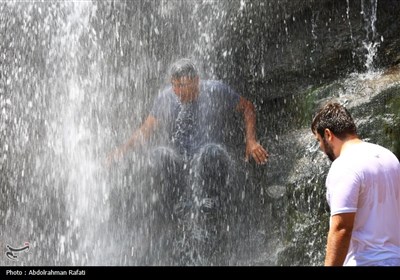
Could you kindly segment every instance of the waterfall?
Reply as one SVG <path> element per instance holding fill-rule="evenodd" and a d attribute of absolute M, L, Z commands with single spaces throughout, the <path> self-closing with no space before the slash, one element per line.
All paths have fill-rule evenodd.
<path fill-rule="evenodd" d="M 377 48 L 378 50 L 380 44 L 379 40 L 383 40 L 383 37 L 380 39 L 376 29 L 377 13 L 378 0 L 361 0 L 361 14 L 363 15 L 364 23 L 364 28 L 366 33 L 366 37 L 363 42 L 363 46 L 366 52 L 365 57 L 365 65 L 367 72 L 372 72 L 374 69 L 374 60 L 377 53 Z"/>
<path fill-rule="evenodd" d="M 372 0 L 348 1 L 297 1 L 282 0 L 264 1 L 232 0 L 48 1 L 0 1 L 0 228 L 0 265 L 64 266 L 109 265 L 123 266 L 146 265 L 320 265 L 323 259 L 328 217 L 323 185 L 329 163 L 318 150 L 309 128 L 312 111 L 322 101 L 335 97 L 350 105 L 361 118 L 361 132 L 398 150 L 398 116 L 396 91 L 399 79 L 395 65 L 399 63 L 398 20 L 390 15 L 400 9 L 398 2 Z M 159 198 L 152 191 L 153 176 L 145 170 L 149 160 L 144 156 L 164 135 L 155 136 L 143 148 L 129 152 L 124 159 L 109 167 L 104 164 L 107 156 L 114 148 L 126 141 L 146 117 L 158 92 L 170 82 L 167 73 L 170 63 L 181 57 L 190 57 L 199 63 L 201 77 L 223 80 L 256 105 L 258 137 L 270 152 L 270 161 L 263 167 L 244 162 L 243 132 L 236 117 L 229 125 L 239 130 L 226 135 L 234 152 L 232 158 L 237 178 L 228 198 L 231 213 L 216 223 L 226 235 L 211 248 L 202 238 L 202 229 L 196 222 L 199 213 L 187 211 L 176 227 L 159 223 L 153 206 Z M 7 257 L 7 246 L 22 247 L 29 243 L 29 252 L 20 252 L 14 260 Z M 180 205 L 174 210 L 184 212 L 188 205 Z M 382 115 L 371 116 L 376 111 Z"/>

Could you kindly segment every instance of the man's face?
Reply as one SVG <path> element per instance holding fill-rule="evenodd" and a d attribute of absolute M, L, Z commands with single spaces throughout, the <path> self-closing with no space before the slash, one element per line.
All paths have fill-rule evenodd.
<path fill-rule="evenodd" d="M 322 136 L 317 133 L 316 134 L 316 138 L 319 143 L 319 146 L 321 150 L 325 153 L 332 162 L 336 159 L 336 156 L 334 154 L 333 148 L 331 144 L 327 141 L 325 136 L 325 134 L 323 138 Z"/>
<path fill-rule="evenodd" d="M 185 77 L 181 77 L 183 78 L 176 79 L 172 79 L 171 82 L 174 93 L 175 93 L 182 103 L 185 103 L 190 102 L 196 99 L 198 95 L 199 89 L 199 78 L 197 77 L 193 78 Z"/>

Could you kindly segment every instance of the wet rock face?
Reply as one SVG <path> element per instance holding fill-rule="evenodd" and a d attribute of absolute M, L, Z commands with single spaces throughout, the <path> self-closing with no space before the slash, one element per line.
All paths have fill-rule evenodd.
<path fill-rule="evenodd" d="M 138 66 L 146 70 L 146 79 L 137 83 L 145 83 L 144 90 L 151 88 L 150 94 L 155 94 L 160 83 L 164 82 L 164 76 L 170 62 L 178 57 L 187 56 L 195 57 L 202 65 L 204 75 L 222 79 L 228 82 L 243 95 L 261 106 L 271 99 L 300 93 L 306 88 L 327 83 L 353 72 L 363 72 L 369 68 L 384 68 L 400 62 L 400 40 L 397 36 L 400 26 L 397 16 L 400 11 L 400 3 L 395 0 L 381 1 L 377 0 L 341 1 L 325 0 L 320 1 L 312 0 L 300 1 L 278 0 L 266 1 L 258 0 L 186 1 L 171 0 L 154 2 L 118 2 L 98 3 L 95 15 L 91 20 L 100 47 L 105 50 L 113 49 L 113 52 L 105 52 L 105 57 L 112 71 L 117 72 L 126 66 L 132 70 Z M 375 46 L 375 54 L 369 62 L 367 57 Z"/>
<path fill-rule="evenodd" d="M 238 183 L 241 189 L 234 192 L 233 215 L 238 221 L 229 226 L 232 238 L 216 264 L 275 265 L 319 265 L 323 260 L 329 212 L 326 206 L 324 182 L 330 163 L 319 151 L 309 127 L 312 115 L 318 105 L 334 97 L 348 105 L 357 121 L 361 138 L 386 146 L 400 156 L 400 129 L 399 70 L 395 67 L 383 75 L 367 78 L 356 74 L 354 79 L 343 80 L 351 73 L 365 73 L 369 68 L 385 69 L 400 62 L 399 20 L 400 2 L 396 0 L 316 0 L 294 1 L 290 0 L 146 1 L 42 2 L 23 3 L 6 1 L 0 4 L 2 40 L 0 44 L 0 164 L 0 224 L 5 225 L 0 238 L 15 245 L 25 241 L 38 241 L 26 260 L 31 265 L 63 265 L 110 264 L 114 265 L 167 264 L 174 263 L 157 248 L 159 239 L 148 237 L 155 230 L 147 223 L 153 197 L 142 190 L 150 189 L 146 184 L 133 184 L 148 175 L 141 170 L 146 160 L 128 161 L 113 175 L 103 177 L 95 167 L 107 152 L 128 137 L 148 113 L 155 95 L 164 83 L 169 64 L 178 57 L 193 56 L 202 64 L 202 75 L 224 80 L 257 105 L 257 125 L 259 138 L 271 154 L 269 164 L 259 167 L 248 163 Z M 237 148 L 237 162 L 241 163 L 244 151 L 242 138 L 228 135 Z M 189 257 L 193 252 L 189 241 L 183 248 Z M 124 245 L 128 238 L 138 251 Z M 149 256 L 147 245 L 155 252 L 154 260 Z M 138 226 L 132 222 L 142 218 L 144 222 Z M 163 237 L 167 243 L 170 228 Z M 194 264 L 191 259 L 182 263 Z"/>
<path fill-rule="evenodd" d="M 215 57 L 219 73 L 231 80 L 244 94 L 250 95 L 252 100 L 259 102 L 278 97 L 299 93 L 308 86 L 322 84 L 344 76 L 349 73 L 356 71 L 362 72 L 366 70 L 367 57 L 369 44 L 378 44 L 377 52 L 372 66 L 382 68 L 395 64 L 399 60 L 400 46 L 398 36 L 399 25 L 396 15 L 400 10 L 400 3 L 396 1 L 308 1 L 296 2 L 278 1 L 249 1 L 240 14 L 236 14 L 236 19 L 233 24 L 224 26 L 217 50 L 231 54 L 226 56 L 220 55 Z M 232 70 L 231 64 L 235 65 Z"/>
<path fill-rule="evenodd" d="M 286 104 L 285 112 L 292 112 L 292 114 L 281 114 L 278 121 L 284 123 L 291 122 L 290 128 L 281 128 L 276 136 L 272 135 L 266 136 L 268 145 L 271 155 L 267 166 L 263 173 L 258 175 L 255 180 L 265 189 L 268 201 L 266 209 L 264 213 L 270 222 L 264 225 L 268 232 L 273 232 L 272 236 L 283 236 L 282 240 L 273 240 L 283 245 L 277 250 L 278 256 L 276 261 L 278 265 L 322 265 L 329 222 L 329 208 L 326 202 L 325 182 L 331 163 L 319 148 L 309 127 L 311 117 L 320 105 L 324 104 L 328 100 L 334 99 L 347 107 L 355 120 L 360 138 L 365 141 L 379 144 L 393 151 L 396 156 L 400 158 L 399 132 L 400 122 L 399 116 L 400 108 L 399 88 L 400 76 L 400 70 L 397 66 L 383 73 L 355 74 L 345 79 L 337 80 L 333 83 L 311 90 L 289 100 Z M 270 193 L 279 186 L 279 196 Z M 302 123 L 301 118 L 308 116 L 308 128 L 306 122 Z M 274 218 L 270 213 L 278 213 Z M 275 117 L 278 112 L 271 112 Z"/>

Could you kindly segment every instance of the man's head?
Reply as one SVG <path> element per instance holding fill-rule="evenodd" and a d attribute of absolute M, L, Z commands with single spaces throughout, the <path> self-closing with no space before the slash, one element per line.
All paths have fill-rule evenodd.
<path fill-rule="evenodd" d="M 341 147 L 345 139 L 357 137 L 357 130 L 353 119 L 347 109 L 338 103 L 334 102 L 329 102 L 320 109 L 315 116 L 312 122 L 311 129 L 320 145 L 321 150 L 325 152 L 331 161 L 335 160 L 339 156 Z"/>
<path fill-rule="evenodd" d="M 191 102 L 197 98 L 199 91 L 199 78 L 197 69 L 194 63 L 189 59 L 185 58 L 177 61 L 171 66 L 170 74 L 172 87 L 174 92 L 183 104 L 184 103 Z"/>

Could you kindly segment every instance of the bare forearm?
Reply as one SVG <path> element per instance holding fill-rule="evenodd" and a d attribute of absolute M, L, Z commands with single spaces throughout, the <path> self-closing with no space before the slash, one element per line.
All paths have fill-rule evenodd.
<path fill-rule="evenodd" d="M 353 226 L 355 213 L 347 213 L 343 214 L 335 215 L 331 217 L 331 223 L 328 235 L 325 263 L 326 266 L 342 266 L 344 262 L 349 249 Z"/>
<path fill-rule="evenodd" d="M 246 134 L 246 141 L 249 142 L 256 141 L 256 120 L 254 111 L 249 111 L 247 114 L 245 113 Z"/>
<path fill-rule="evenodd" d="M 350 240 L 351 236 L 351 233 L 341 232 L 335 232 L 337 233 L 330 232 L 328 236 L 328 240 L 326 252 L 325 262 L 325 266 L 342 266 L 345 260 L 349 247 Z"/>
<path fill-rule="evenodd" d="M 122 153 L 124 153 L 129 150 L 132 149 L 133 149 L 139 146 L 143 143 L 145 139 L 145 135 L 140 131 L 142 130 L 138 130 L 122 145 L 119 148 Z"/>
<path fill-rule="evenodd" d="M 134 132 L 130 138 L 123 144 L 117 148 L 108 156 L 110 162 L 111 161 L 123 157 L 126 152 L 131 149 L 135 149 L 141 145 L 150 138 L 151 134 L 154 132 L 157 122 L 157 121 L 153 116 L 149 116 L 140 128 Z"/>
<path fill-rule="evenodd" d="M 255 142 L 257 141 L 256 132 L 256 116 L 254 106 L 251 102 L 247 101 L 244 101 L 243 107 L 243 111 L 245 126 L 245 134 L 246 142 Z"/>
<path fill-rule="evenodd" d="M 255 160 L 257 164 L 265 164 L 268 158 L 268 154 L 266 150 L 257 142 L 256 131 L 256 118 L 255 109 L 253 104 L 247 100 L 241 97 L 237 109 L 238 111 L 243 113 L 244 116 L 245 128 L 246 150 L 245 159 L 247 162 L 250 156 Z"/>
<path fill-rule="evenodd" d="M 150 137 L 154 130 L 156 122 L 154 118 L 153 117 L 149 117 L 139 129 L 134 132 L 127 142 L 125 142 L 122 146 L 123 152 L 128 151 L 126 150 L 133 149 L 139 147 L 145 143 Z"/>

